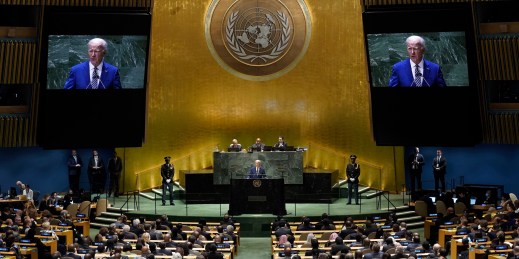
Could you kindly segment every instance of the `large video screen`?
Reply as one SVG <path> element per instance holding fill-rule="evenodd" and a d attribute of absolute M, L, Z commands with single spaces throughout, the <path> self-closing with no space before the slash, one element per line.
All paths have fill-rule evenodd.
<path fill-rule="evenodd" d="M 477 89 L 477 71 L 473 20 L 470 5 L 466 3 L 424 6 L 407 5 L 367 8 L 363 14 L 363 19 L 368 76 L 370 86 L 373 133 L 377 145 L 463 146 L 469 146 L 478 143 L 481 137 Z"/>
<path fill-rule="evenodd" d="M 446 32 L 422 32 L 400 33 L 378 33 L 366 35 L 369 60 L 369 69 L 371 76 L 371 84 L 375 87 L 409 87 L 413 86 L 413 73 L 410 55 L 413 55 L 412 49 L 407 47 L 406 40 L 411 37 L 416 36 L 422 38 L 425 44 L 422 56 L 425 64 L 423 71 L 422 87 L 440 87 L 469 86 L 469 79 L 467 59 L 466 37 L 464 31 L 450 31 Z M 434 66 L 438 66 L 444 83 L 438 83 L 438 74 L 433 74 Z M 402 66 L 407 69 L 403 73 L 397 70 Z"/>
<path fill-rule="evenodd" d="M 43 22 L 40 78 L 41 86 L 39 107 L 37 143 L 44 148 L 97 148 L 130 147 L 141 146 L 144 140 L 147 79 L 151 17 L 149 10 L 136 8 L 124 9 L 47 7 Z"/>
<path fill-rule="evenodd" d="M 91 58 L 94 59 L 100 54 L 88 48 L 88 43 L 94 39 L 101 39 L 106 42 L 107 48 L 103 54 L 103 60 L 106 72 L 113 67 L 118 71 L 118 83 L 112 83 L 114 79 L 104 78 L 102 72 L 100 77 L 106 80 L 99 80 L 99 89 L 135 89 L 144 88 L 145 84 L 145 77 L 148 43 L 148 37 L 145 35 L 48 35 L 47 85 L 47 89 L 91 89 L 88 72 L 84 69 L 85 74 L 83 84 L 78 77 L 78 70 L 82 72 L 81 67 L 85 68 Z"/>

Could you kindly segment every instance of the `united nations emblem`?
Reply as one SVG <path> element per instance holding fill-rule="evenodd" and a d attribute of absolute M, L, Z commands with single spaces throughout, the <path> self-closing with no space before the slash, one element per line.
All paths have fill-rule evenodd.
<path fill-rule="evenodd" d="M 253 186 L 257 188 L 261 186 L 262 185 L 262 181 L 260 180 L 253 180 L 252 185 L 253 183 Z"/>
<path fill-rule="evenodd" d="M 249 80 L 268 80 L 279 77 L 291 70 L 304 55 L 308 46 L 311 33 L 311 23 L 308 10 L 303 0 L 213 0 L 208 10 L 205 22 L 205 32 L 207 43 L 212 54 L 221 66 L 238 77 Z"/>

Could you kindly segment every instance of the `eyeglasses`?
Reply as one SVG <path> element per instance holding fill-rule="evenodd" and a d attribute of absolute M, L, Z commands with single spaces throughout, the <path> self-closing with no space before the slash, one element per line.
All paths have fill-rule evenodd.
<path fill-rule="evenodd" d="M 91 49 L 88 51 L 90 54 L 94 53 L 98 54 L 102 52 L 104 52 L 104 50 L 99 50 Z"/>
<path fill-rule="evenodd" d="M 407 47 L 407 51 L 411 52 L 412 51 L 416 51 L 414 52 L 421 51 L 424 49 L 421 47 Z"/>

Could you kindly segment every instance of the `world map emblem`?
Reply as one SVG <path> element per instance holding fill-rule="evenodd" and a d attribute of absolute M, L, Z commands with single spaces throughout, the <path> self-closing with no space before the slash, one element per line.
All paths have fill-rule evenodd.
<path fill-rule="evenodd" d="M 304 55 L 309 44 L 311 33 L 311 23 L 308 10 L 304 0 L 213 0 L 208 9 L 205 22 L 205 32 L 207 44 L 212 55 L 221 66 L 231 73 L 243 79 L 261 81 L 269 80 L 282 76 L 294 68 Z"/>

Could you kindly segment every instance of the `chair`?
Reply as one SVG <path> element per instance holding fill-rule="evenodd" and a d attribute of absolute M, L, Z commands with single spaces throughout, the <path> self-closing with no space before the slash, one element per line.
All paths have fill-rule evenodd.
<path fill-rule="evenodd" d="M 79 206 L 78 212 L 76 213 L 85 214 L 88 218 L 90 215 L 90 208 L 91 202 L 89 201 L 83 201 Z"/>
<path fill-rule="evenodd" d="M 393 247 L 393 248 L 388 249 L 386 252 L 386 253 L 391 254 L 395 254 L 396 250 L 397 249 Z"/>
<path fill-rule="evenodd" d="M 427 217 L 428 215 L 428 209 L 427 204 L 425 201 L 417 200 L 419 201 L 415 201 L 415 213 L 423 218 Z"/>
<path fill-rule="evenodd" d="M 513 202 L 518 199 L 516 195 L 514 193 L 510 193 L 509 196 L 510 196 L 510 200 Z"/>
<path fill-rule="evenodd" d="M 73 204 L 69 204 L 66 209 L 68 211 L 72 218 L 75 218 L 77 213 L 78 213 L 79 205 L 80 204 L 74 203 Z"/>
<path fill-rule="evenodd" d="M 462 202 L 456 202 L 454 205 L 455 213 L 456 215 L 460 215 L 464 214 L 464 213 L 466 210 L 467 209 L 465 204 Z"/>
<path fill-rule="evenodd" d="M 444 215 L 448 214 L 447 213 L 447 208 L 444 202 L 442 201 L 437 200 L 436 203 L 436 212 L 438 213 L 442 213 Z"/>
<path fill-rule="evenodd" d="M 50 225 L 57 226 L 62 222 L 58 219 L 51 219 L 50 221 Z"/>
<path fill-rule="evenodd" d="M 368 238 L 371 239 L 375 239 L 376 237 L 377 232 L 376 234 L 376 232 L 372 232 L 368 234 Z"/>
<path fill-rule="evenodd" d="M 306 241 L 307 238 L 309 233 L 301 233 L 301 235 L 300 235 L 298 240 L 302 241 Z"/>
<path fill-rule="evenodd" d="M 104 199 L 99 199 L 96 206 L 96 217 L 101 215 L 102 213 L 107 211 L 108 203 L 107 199 L 103 198 Z"/>
<path fill-rule="evenodd" d="M 332 233 L 333 232 L 326 232 L 322 233 L 322 234 L 320 238 L 320 240 L 329 240 Z"/>
<path fill-rule="evenodd" d="M 192 231 L 193 230 L 190 226 L 186 225 L 182 225 L 182 231 Z"/>

